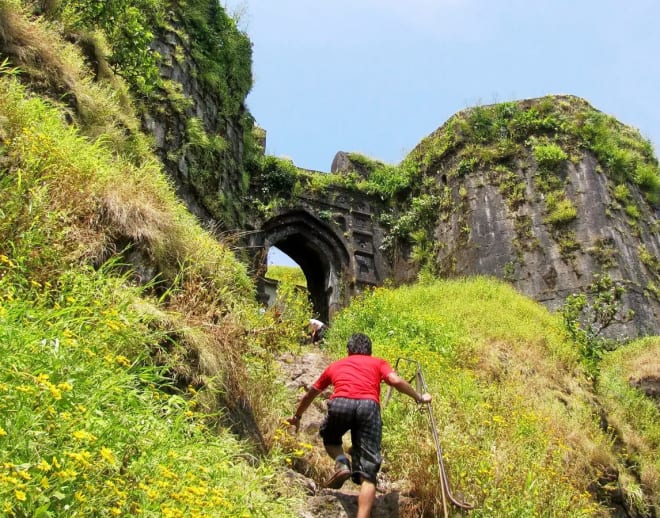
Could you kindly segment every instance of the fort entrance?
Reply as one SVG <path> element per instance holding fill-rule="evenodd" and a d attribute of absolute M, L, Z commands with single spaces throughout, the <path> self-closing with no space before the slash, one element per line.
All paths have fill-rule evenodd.
<path fill-rule="evenodd" d="M 253 252 L 257 272 L 266 272 L 268 250 L 274 246 L 286 254 L 300 266 L 305 276 L 314 312 L 321 320 L 328 322 L 336 311 L 349 303 L 351 297 L 369 287 L 380 285 L 389 274 L 390 269 L 383 256 L 381 249 L 384 231 L 378 222 L 381 207 L 378 201 L 355 192 L 334 190 L 317 196 L 302 196 L 291 200 L 290 204 L 265 222 L 250 236 L 250 248 Z M 266 300 L 266 282 L 262 274 L 257 280 L 259 300 Z"/>

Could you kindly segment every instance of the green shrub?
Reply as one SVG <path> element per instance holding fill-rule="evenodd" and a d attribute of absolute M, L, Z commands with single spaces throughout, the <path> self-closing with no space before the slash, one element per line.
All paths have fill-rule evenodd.
<path fill-rule="evenodd" d="M 149 47 L 154 38 L 154 28 L 162 22 L 165 5 L 161 0 L 115 0 L 100 2 L 89 0 L 63 0 L 56 3 L 57 11 L 49 14 L 59 16 L 74 30 L 79 31 L 100 29 L 104 32 L 112 50 L 107 58 L 111 67 L 130 82 L 137 92 L 149 93 L 161 83 L 157 65 L 157 57 Z"/>
<path fill-rule="evenodd" d="M 292 192 L 298 176 L 298 170 L 292 161 L 271 156 L 266 156 L 262 159 L 259 174 L 255 179 L 262 194 L 266 199 L 280 196 L 288 198 Z"/>
<path fill-rule="evenodd" d="M 625 203 L 629 200 L 630 196 L 630 190 L 627 185 L 623 184 L 617 184 L 613 192 L 613 197 L 620 202 Z"/>
<path fill-rule="evenodd" d="M 638 220 L 641 216 L 640 210 L 639 209 L 636 205 L 632 204 L 628 204 L 627 206 L 626 204 L 625 210 L 626 214 L 631 218 L 635 220 Z"/>
<path fill-rule="evenodd" d="M 646 193 L 650 202 L 653 203 L 658 203 L 660 200 L 660 171 L 657 165 L 652 163 L 640 163 L 637 166 L 633 175 L 633 179 L 634 183 L 640 186 Z"/>
<path fill-rule="evenodd" d="M 556 171 L 561 164 L 568 159 L 568 155 L 561 148 L 561 147 L 554 143 L 547 144 L 541 144 L 534 147 L 533 152 L 535 158 L 540 168 L 550 171 Z"/>
<path fill-rule="evenodd" d="M 544 221 L 549 224 L 558 226 L 567 224 L 577 218 L 577 210 L 570 199 L 566 198 L 561 199 L 551 204 L 548 201 L 549 212 Z"/>

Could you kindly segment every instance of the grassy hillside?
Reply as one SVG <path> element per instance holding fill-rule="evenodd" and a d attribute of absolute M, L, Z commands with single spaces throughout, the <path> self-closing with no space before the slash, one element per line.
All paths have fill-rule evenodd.
<path fill-rule="evenodd" d="M 394 363 L 401 357 L 420 361 L 434 399 L 433 404 L 453 488 L 478 506 L 469 516 L 587 516 L 608 515 L 607 508 L 617 500 L 617 483 L 623 492 L 626 505 L 645 517 L 652 506 L 657 512 L 658 476 L 657 451 L 660 423 L 657 406 L 628 385 L 626 373 L 617 373 L 612 368 L 657 357 L 658 339 L 623 348 L 605 361 L 607 374 L 602 375 L 598 398 L 583 371 L 577 349 L 567 337 L 560 318 L 501 283 L 484 277 L 447 282 L 440 281 L 397 289 L 377 289 L 355 302 L 334 321 L 328 341 L 335 356 L 344 356 L 347 337 L 358 329 L 374 339 L 375 353 Z M 396 395 L 384 412 L 386 473 L 396 479 L 403 477 L 413 481 L 415 492 L 424 496 L 422 507 L 430 515 L 439 515 L 439 482 L 433 443 L 424 414 L 416 411 L 408 398 Z M 622 432 L 601 428 L 600 396 L 606 398 L 607 411 L 612 414 Z M 413 377 L 408 366 L 401 373 Z M 658 373 L 657 359 L 651 369 Z M 623 401 L 618 391 L 627 394 Z M 622 456 L 622 446 L 629 450 Z"/>
<path fill-rule="evenodd" d="M 71 75 L 72 85 L 91 107 L 107 109 L 103 123 L 108 130 L 91 136 L 89 126 L 69 125 L 68 107 L 34 95 L 22 84 L 26 77 L 5 62 L 0 69 L 0 352 L 3 359 L 0 374 L 0 513 L 5 516 L 87 516 L 91 515 L 198 516 L 293 516 L 300 499 L 299 491 L 275 474 L 287 467 L 272 439 L 281 414 L 276 401 L 285 397 L 275 381 L 271 361 L 274 346 L 286 344 L 287 317 L 276 327 L 271 314 L 260 315 L 253 296 L 253 284 L 230 250 L 201 228 L 183 207 L 138 132 L 120 131 L 123 99 L 87 81 L 84 68 Z M 32 31 L 44 31 L 73 56 L 76 52 L 43 27 L 28 27 Z M 4 13 L 18 13 L 3 3 Z"/>

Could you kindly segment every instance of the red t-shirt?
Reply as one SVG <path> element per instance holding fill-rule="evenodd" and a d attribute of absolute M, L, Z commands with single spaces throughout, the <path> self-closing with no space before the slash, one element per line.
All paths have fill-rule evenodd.
<path fill-rule="evenodd" d="M 331 384 L 335 388 L 329 399 L 340 397 L 354 399 L 369 399 L 380 403 L 380 384 L 393 370 L 386 360 L 368 355 L 354 354 L 332 363 L 326 368 L 313 385 L 316 390 L 323 391 Z"/>

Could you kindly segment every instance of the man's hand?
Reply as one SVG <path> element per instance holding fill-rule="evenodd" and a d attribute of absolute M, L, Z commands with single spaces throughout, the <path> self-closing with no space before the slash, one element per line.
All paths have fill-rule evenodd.
<path fill-rule="evenodd" d="M 295 415 L 286 420 L 289 424 L 290 425 L 295 426 L 296 433 L 297 432 L 298 432 L 300 424 L 301 418 L 301 416 Z"/>
<path fill-rule="evenodd" d="M 432 398 L 431 394 L 427 393 L 423 393 L 418 401 L 419 404 L 426 404 L 431 402 Z"/>

